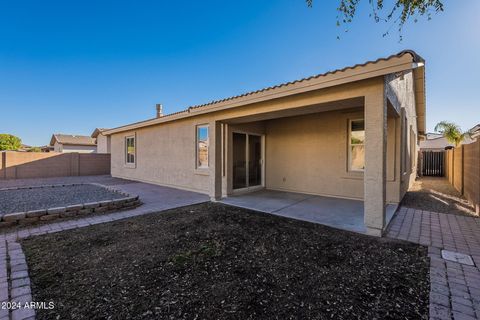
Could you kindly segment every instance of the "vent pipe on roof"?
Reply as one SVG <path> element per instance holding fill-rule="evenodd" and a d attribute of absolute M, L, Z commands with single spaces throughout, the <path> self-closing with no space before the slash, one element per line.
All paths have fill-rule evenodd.
<path fill-rule="evenodd" d="M 156 104 L 156 114 L 157 118 L 159 118 L 163 116 L 163 109 L 162 104 Z"/>

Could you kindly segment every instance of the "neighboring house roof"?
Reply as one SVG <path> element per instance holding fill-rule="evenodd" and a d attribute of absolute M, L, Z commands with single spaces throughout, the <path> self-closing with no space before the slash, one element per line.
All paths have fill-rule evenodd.
<path fill-rule="evenodd" d="M 72 145 L 91 146 L 95 146 L 96 144 L 96 139 L 93 138 L 89 136 L 74 135 L 58 134 L 53 134 L 50 143 L 51 147 L 52 146 L 57 142 L 64 145 Z"/>
<path fill-rule="evenodd" d="M 428 140 L 435 139 L 443 137 L 443 134 L 439 133 L 427 133 L 426 135 L 426 139 Z"/>
<path fill-rule="evenodd" d="M 477 125 L 470 129 L 470 130 L 472 134 L 472 138 L 475 138 L 480 137 L 480 124 L 477 124 Z"/>
<path fill-rule="evenodd" d="M 444 137 L 442 135 L 438 136 L 438 134 L 433 134 L 429 133 L 426 140 L 420 141 L 420 149 L 444 149 L 447 147 L 452 147 L 455 145 L 451 143 Z"/>
<path fill-rule="evenodd" d="M 109 129 L 105 128 L 95 128 L 95 129 L 91 135 L 92 138 L 97 138 L 99 134 Z"/>
<path fill-rule="evenodd" d="M 206 113 L 242 106 L 272 99 L 284 97 L 313 90 L 325 88 L 393 73 L 408 70 L 414 70 L 415 89 L 417 95 L 416 99 L 418 128 L 419 134 L 424 134 L 426 125 L 425 122 L 425 88 L 424 59 L 411 50 L 405 50 L 388 57 L 366 62 L 293 81 L 234 96 L 220 100 L 216 100 L 203 104 L 191 106 L 185 110 L 143 121 L 111 129 L 104 132 L 105 135 L 141 128 L 196 115 Z"/>

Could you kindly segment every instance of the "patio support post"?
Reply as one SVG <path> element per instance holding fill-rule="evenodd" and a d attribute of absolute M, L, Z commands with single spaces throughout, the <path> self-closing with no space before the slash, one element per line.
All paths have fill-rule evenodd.
<path fill-rule="evenodd" d="M 216 201 L 221 199 L 222 191 L 222 150 L 221 146 L 222 136 L 222 127 L 220 121 L 215 121 L 210 124 L 209 137 L 209 149 L 210 147 L 209 154 L 210 159 L 209 164 L 210 170 L 209 174 L 210 178 L 210 188 L 209 195 L 212 201 Z"/>
<path fill-rule="evenodd" d="M 386 166 L 387 150 L 386 146 L 387 140 L 387 105 L 382 85 L 379 89 L 370 93 L 365 96 L 365 160 L 364 183 L 364 223 L 368 234 L 375 236 L 382 236 L 385 226 L 386 206 Z"/>

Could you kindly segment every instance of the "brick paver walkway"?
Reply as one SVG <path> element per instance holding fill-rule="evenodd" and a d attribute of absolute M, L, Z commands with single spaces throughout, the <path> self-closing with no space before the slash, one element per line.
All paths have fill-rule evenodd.
<path fill-rule="evenodd" d="M 480 219 L 472 217 L 458 215 L 438 213 L 402 207 L 397 213 L 391 223 L 387 232 L 387 237 L 406 240 L 428 246 L 430 259 L 430 279 L 431 283 L 430 300 L 430 319 L 480 319 Z M 470 266 L 444 260 L 441 256 L 442 249 L 471 255 L 476 266 Z"/>
<path fill-rule="evenodd" d="M 85 217 L 79 219 L 69 220 L 27 228 L 7 233 L 0 234 L 0 305 L 0 320 L 35 319 L 35 310 L 31 308 L 25 308 L 25 303 L 32 303 L 32 298 L 27 263 L 21 246 L 18 241 L 27 237 L 83 227 L 161 211 L 183 206 L 209 201 L 209 197 L 202 194 L 165 187 L 102 176 L 94 176 L 90 177 L 76 177 L 18 180 L 0 182 L 0 187 L 65 183 L 96 183 L 131 194 L 139 195 L 143 205 L 133 210 L 116 212 L 108 214 Z M 12 308 L 6 303 L 15 304 L 19 303 L 23 308 Z"/>

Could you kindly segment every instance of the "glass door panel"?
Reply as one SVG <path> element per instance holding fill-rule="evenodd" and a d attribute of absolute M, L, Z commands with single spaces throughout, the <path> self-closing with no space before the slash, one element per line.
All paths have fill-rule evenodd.
<path fill-rule="evenodd" d="M 233 133 L 233 189 L 243 188 L 247 187 L 247 178 L 246 174 L 247 168 L 246 164 L 247 160 L 246 157 L 246 153 L 247 135 L 239 133 Z"/>
<path fill-rule="evenodd" d="M 262 184 L 262 158 L 261 160 L 262 152 L 262 147 L 261 136 L 253 135 L 249 135 L 248 140 L 248 151 L 249 155 L 248 160 L 249 165 L 248 166 L 249 170 L 248 171 L 248 178 L 249 178 L 247 182 L 248 186 L 258 186 Z"/>

